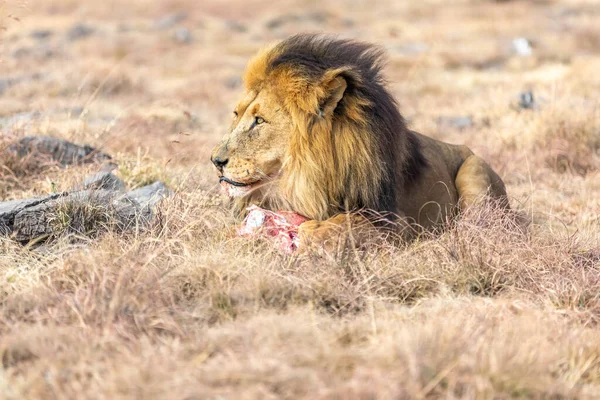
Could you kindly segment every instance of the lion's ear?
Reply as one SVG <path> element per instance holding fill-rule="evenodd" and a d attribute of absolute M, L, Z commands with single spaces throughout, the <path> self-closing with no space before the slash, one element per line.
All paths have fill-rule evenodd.
<path fill-rule="evenodd" d="M 332 115 L 338 104 L 343 97 L 347 87 L 347 83 L 345 79 L 341 76 L 337 76 L 328 83 L 326 87 L 324 87 L 326 96 L 324 100 L 320 105 L 319 110 L 319 114 L 322 116 L 327 116 Z"/>
<path fill-rule="evenodd" d="M 322 99 L 319 103 L 319 108 L 318 112 L 320 116 L 331 116 L 343 97 L 348 87 L 348 78 L 352 76 L 350 69 L 346 68 L 340 68 L 338 69 L 330 70 L 325 73 L 320 84 L 320 88 L 323 95 Z"/>

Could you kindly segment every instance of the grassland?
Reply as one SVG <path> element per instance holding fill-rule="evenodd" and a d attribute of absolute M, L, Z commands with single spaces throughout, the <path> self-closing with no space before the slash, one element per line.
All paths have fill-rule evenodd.
<path fill-rule="evenodd" d="M 378 398 L 600 398 L 600 3 L 589 0 L 488 1 L 484 0 L 366 1 L 165 0 L 159 1 L 28 0 L 0 2 L 0 140 L 3 145 L 29 134 L 46 134 L 96 146 L 116 157 L 119 174 L 131 188 L 161 179 L 177 193 L 161 205 L 159 223 L 152 231 L 123 234 L 109 232 L 99 236 L 71 235 L 34 249 L 0 237 L 0 397 L 10 399 L 39 398 L 173 399 Z M 233 224 L 207 156 L 229 124 L 231 111 L 242 90 L 240 77 L 248 57 L 265 44 L 304 31 L 322 31 L 379 43 L 389 51 L 388 83 L 412 129 L 446 141 L 467 144 L 489 161 L 505 180 L 513 207 L 535 221 L 526 233 L 483 209 L 467 214 L 443 234 L 399 247 L 379 242 L 362 253 L 350 251 L 324 258 L 301 258 L 279 254 L 267 243 L 229 235 Z M 25 162 L 0 165 L 0 201 L 70 189 L 95 170 L 92 166 L 65 169 Z M 531 90 L 535 100 L 532 108 L 519 107 L 519 94 Z M 512 43 L 525 37 L 532 54 L 520 55 Z"/>

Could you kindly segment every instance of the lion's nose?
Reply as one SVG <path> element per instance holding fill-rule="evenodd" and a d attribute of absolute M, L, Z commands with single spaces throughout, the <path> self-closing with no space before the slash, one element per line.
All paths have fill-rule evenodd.
<path fill-rule="evenodd" d="M 211 157 L 211 160 L 216 167 L 220 170 L 222 170 L 227 164 L 229 160 L 228 158 L 222 158 L 218 156 L 214 156 L 216 157 Z"/>

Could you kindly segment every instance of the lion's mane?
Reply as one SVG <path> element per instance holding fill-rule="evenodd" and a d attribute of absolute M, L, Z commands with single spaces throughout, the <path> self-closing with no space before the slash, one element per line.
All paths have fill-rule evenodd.
<path fill-rule="evenodd" d="M 257 92 L 268 86 L 292 117 L 294 128 L 286 158 L 277 182 L 279 197 L 292 209 L 312 219 L 324 220 L 340 212 L 363 209 L 396 212 L 397 199 L 419 175 L 426 162 L 413 135 L 409 132 L 392 96 L 385 87 L 381 72 L 384 63 L 383 50 L 368 44 L 347 40 L 329 38 L 318 35 L 296 35 L 262 51 L 249 62 L 244 78 L 247 90 Z M 323 116 L 322 106 L 329 96 L 327 83 L 335 76 L 343 77 L 347 86 L 330 119 Z"/>

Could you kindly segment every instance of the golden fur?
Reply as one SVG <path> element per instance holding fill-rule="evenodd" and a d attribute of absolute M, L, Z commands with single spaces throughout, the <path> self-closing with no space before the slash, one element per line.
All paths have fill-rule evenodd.
<path fill-rule="evenodd" d="M 407 128 L 393 98 L 385 88 L 381 76 L 382 53 L 379 49 L 367 44 L 312 35 L 297 35 L 260 52 L 249 63 L 244 78 L 247 93 L 236 109 L 231 131 L 215 149 L 212 156 L 225 189 L 235 200 L 235 208 L 240 214 L 250 203 L 269 208 L 295 211 L 314 220 L 323 221 L 345 212 L 368 210 L 396 215 L 424 227 L 438 226 L 458 209 L 485 198 L 495 198 L 507 207 L 505 188 L 501 179 L 483 160 L 477 157 L 466 147 L 447 144 L 421 135 Z"/>

